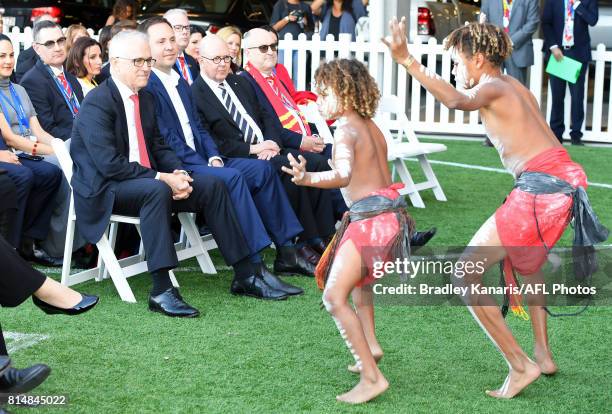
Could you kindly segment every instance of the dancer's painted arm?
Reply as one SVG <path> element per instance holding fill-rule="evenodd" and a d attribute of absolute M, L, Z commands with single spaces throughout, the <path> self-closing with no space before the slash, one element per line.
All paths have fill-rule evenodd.
<path fill-rule="evenodd" d="M 322 172 L 310 172 L 306 171 L 306 159 L 299 154 L 299 161 L 294 158 L 291 154 L 287 155 L 292 168 L 281 167 L 283 171 L 293 176 L 292 181 L 297 185 L 314 187 L 326 189 L 341 188 L 346 187 L 350 182 L 354 157 L 354 151 L 355 139 L 351 132 L 346 130 L 351 127 L 345 125 L 338 129 L 335 136 L 333 164 L 331 170 Z"/>

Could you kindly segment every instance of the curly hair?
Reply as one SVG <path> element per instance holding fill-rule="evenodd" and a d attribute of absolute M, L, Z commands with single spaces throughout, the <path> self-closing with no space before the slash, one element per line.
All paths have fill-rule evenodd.
<path fill-rule="evenodd" d="M 364 118 L 371 119 L 375 115 L 380 97 L 380 92 L 375 80 L 370 74 L 366 66 L 362 63 L 354 59 L 337 59 L 323 64 L 315 71 L 315 80 L 317 87 L 317 92 L 320 93 L 326 87 L 330 87 L 337 96 L 343 112 L 347 110 L 351 109 Z"/>
<path fill-rule="evenodd" d="M 498 67 L 512 54 L 512 43 L 507 33 L 499 27 L 488 23 L 470 23 L 453 31 L 446 39 L 445 46 L 446 50 L 453 48 L 465 54 L 470 58 L 478 53 L 482 53 L 489 62 Z"/>

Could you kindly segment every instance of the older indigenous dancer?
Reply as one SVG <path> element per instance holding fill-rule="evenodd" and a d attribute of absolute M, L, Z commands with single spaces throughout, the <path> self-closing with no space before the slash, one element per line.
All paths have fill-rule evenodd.
<path fill-rule="evenodd" d="M 470 242 L 461 260 L 474 262 L 485 260 L 484 270 L 503 260 L 507 282 L 515 283 L 513 270 L 527 277 L 525 283 L 533 283 L 541 279 L 540 271 L 549 250 L 558 241 L 570 220 L 574 219 L 576 237 L 573 244 L 591 246 L 606 239 L 609 232 L 597 221 L 586 196 L 587 178 L 581 166 L 572 161 L 546 123 L 535 99 L 528 89 L 512 77 L 504 75 L 499 68 L 512 51 L 511 41 L 503 29 L 487 24 L 472 23 L 456 30 L 447 37 L 446 47 L 454 52 L 454 70 L 458 90 L 424 67 L 409 53 L 406 42 L 406 23 L 403 17 L 400 23 L 394 18 L 390 24 L 392 36 L 383 40 L 390 50 L 395 60 L 404 66 L 409 73 L 448 108 L 466 111 L 478 110 L 491 140 L 499 152 L 503 166 L 516 177 L 515 187 L 504 203 L 483 225 Z M 514 338 L 492 298 L 485 295 L 472 295 L 465 299 L 471 313 L 506 359 L 510 372 L 500 389 L 486 393 L 495 398 L 512 398 L 542 374 L 553 374 L 558 370 L 550 351 L 547 335 L 546 314 L 542 302 L 530 294 L 528 301 L 535 341 L 535 362 L 528 357 Z M 461 279 L 457 276 L 455 282 L 480 284 L 483 273 L 475 273 Z M 514 311 L 527 316 L 524 310 L 519 306 L 520 296 L 510 298 Z"/>
<path fill-rule="evenodd" d="M 350 209 L 344 216 L 341 226 L 317 267 L 317 279 L 321 288 L 325 285 L 323 303 L 332 316 L 356 363 L 348 369 L 361 374 L 360 382 L 350 391 L 336 398 L 341 401 L 354 404 L 369 401 L 385 391 L 389 385 L 376 364 L 383 354 L 375 335 L 372 299 L 373 266 L 375 261 L 394 260 L 394 252 L 399 251 L 400 260 L 408 256 L 410 235 L 415 225 L 406 212 L 406 205 L 397 190 L 402 185 L 392 185 L 387 162 L 387 149 L 384 137 L 372 120 L 380 95 L 375 82 L 364 65 L 357 61 L 342 59 L 321 65 L 315 75 L 321 113 L 328 119 L 338 119 L 334 142 L 332 170 L 324 172 L 306 172 L 306 159 L 299 155 L 299 162 L 289 153 L 291 169 L 283 167 L 283 171 L 293 176 L 292 181 L 299 185 L 329 189 L 341 187 Z M 355 310 L 347 303 L 351 291 Z"/>

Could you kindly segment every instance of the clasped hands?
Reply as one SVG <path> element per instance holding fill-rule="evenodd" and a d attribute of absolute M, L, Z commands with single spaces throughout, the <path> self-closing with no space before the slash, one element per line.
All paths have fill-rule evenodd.
<path fill-rule="evenodd" d="M 159 179 L 165 183 L 171 188 L 174 201 L 175 200 L 183 200 L 188 198 L 193 190 L 193 188 L 190 184 L 194 180 L 185 171 L 181 170 L 174 170 L 173 173 L 160 173 Z"/>

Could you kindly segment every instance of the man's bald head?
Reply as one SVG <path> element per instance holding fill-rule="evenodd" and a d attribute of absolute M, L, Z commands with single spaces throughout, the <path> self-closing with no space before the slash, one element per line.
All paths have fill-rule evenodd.
<path fill-rule="evenodd" d="M 203 38 L 200 44 L 200 55 L 199 60 L 201 75 L 218 82 L 223 82 L 229 73 L 231 58 L 227 44 L 219 37 L 213 34 L 209 34 Z"/>
<path fill-rule="evenodd" d="M 278 44 L 275 34 L 264 29 L 259 28 L 255 28 L 246 33 L 244 37 L 244 48 L 247 59 L 255 68 L 266 75 L 270 74 L 276 65 L 278 60 L 277 51 Z"/>

